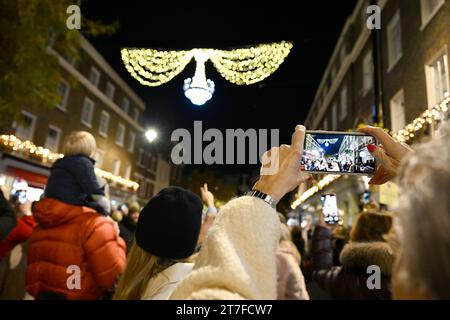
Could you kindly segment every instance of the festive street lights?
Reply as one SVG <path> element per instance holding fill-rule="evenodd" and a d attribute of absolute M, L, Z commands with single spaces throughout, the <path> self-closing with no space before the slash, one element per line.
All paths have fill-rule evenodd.
<path fill-rule="evenodd" d="M 185 94 L 193 104 L 202 105 L 211 99 L 215 89 L 212 81 L 206 78 L 205 69 L 205 63 L 210 60 L 221 75 L 227 80 L 238 85 L 250 85 L 263 80 L 277 70 L 289 53 L 293 46 L 290 42 L 283 41 L 278 43 L 262 44 L 252 47 L 230 50 L 204 49 L 196 49 L 176 51 L 163 51 L 152 49 L 129 49 L 125 48 L 121 50 L 122 59 L 128 72 L 143 85 L 152 86 L 158 86 L 170 81 L 183 70 L 193 57 L 196 62 L 196 69 L 194 77 L 186 79 L 183 87 Z"/>

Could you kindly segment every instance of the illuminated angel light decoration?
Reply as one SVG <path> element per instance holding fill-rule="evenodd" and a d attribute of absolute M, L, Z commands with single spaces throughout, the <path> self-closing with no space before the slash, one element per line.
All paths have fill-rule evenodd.
<path fill-rule="evenodd" d="M 338 139 L 317 139 L 317 142 L 320 144 L 325 144 L 326 148 L 327 147 L 331 144 L 333 144 L 337 143 Z"/>
<path fill-rule="evenodd" d="M 250 85 L 262 81 L 278 69 L 288 55 L 293 46 L 290 42 L 283 41 L 278 43 L 262 44 L 255 47 L 228 50 L 206 49 L 195 49 L 184 51 L 164 51 L 152 49 L 137 49 L 125 48 L 121 50 L 122 60 L 128 72 L 143 85 L 154 87 L 167 83 L 184 70 L 187 64 L 194 58 L 196 62 L 196 68 L 194 76 L 184 80 L 183 89 L 186 97 L 195 105 L 202 105 L 212 98 L 215 88 L 214 82 L 206 77 L 205 64 L 209 59 L 221 75 L 230 82 L 239 85 Z"/>

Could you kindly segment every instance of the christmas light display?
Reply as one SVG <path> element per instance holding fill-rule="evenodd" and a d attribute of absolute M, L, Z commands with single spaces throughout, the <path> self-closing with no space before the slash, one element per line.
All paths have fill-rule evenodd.
<path fill-rule="evenodd" d="M 218 71 L 226 80 L 238 85 L 250 85 L 263 80 L 277 70 L 289 53 L 293 46 L 290 42 L 283 41 L 279 43 L 261 44 L 255 47 L 228 50 L 206 49 L 194 49 L 186 51 L 166 51 L 151 49 L 131 49 L 125 48 L 121 50 L 122 59 L 128 72 L 143 85 L 152 86 L 159 86 L 171 80 L 183 70 L 190 61 L 194 58 L 196 62 L 196 69 L 194 77 L 186 79 L 183 87 L 186 96 L 196 105 L 202 105 L 211 98 L 214 92 L 214 83 L 205 76 L 205 64 L 209 59 Z"/>
<path fill-rule="evenodd" d="M 25 157 L 29 157 L 44 164 L 51 164 L 58 159 L 59 159 L 65 156 L 60 153 L 56 153 L 44 147 L 35 145 L 33 142 L 27 140 L 23 141 L 15 136 L 13 135 L 0 135 L 0 147 L 4 149 L 21 155 Z M 96 174 L 100 176 L 109 182 L 115 183 L 127 189 L 137 190 L 139 188 L 139 184 L 133 181 L 113 174 L 95 167 Z"/>

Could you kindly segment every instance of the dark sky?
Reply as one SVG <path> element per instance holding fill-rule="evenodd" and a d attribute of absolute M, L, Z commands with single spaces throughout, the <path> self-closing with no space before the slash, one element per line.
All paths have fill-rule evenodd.
<path fill-rule="evenodd" d="M 356 0 L 324 1 L 291 1 L 284 4 L 280 1 L 256 2 L 252 5 L 245 6 L 241 2 L 211 1 L 209 6 L 201 6 L 191 1 L 181 5 L 173 1 L 164 1 L 168 5 L 154 7 L 155 0 L 134 0 L 120 1 L 87 0 L 82 7 L 82 13 L 88 17 L 106 22 L 116 19 L 120 21 L 120 29 L 113 35 L 91 39 L 92 43 L 135 91 L 143 98 L 147 105 L 146 119 L 148 124 L 158 129 L 161 135 L 158 143 L 160 147 L 167 146 L 172 131 L 177 128 L 193 129 L 193 120 L 203 120 L 203 128 L 244 128 L 280 128 L 281 143 L 288 143 L 294 127 L 305 119 L 308 110 L 344 23 L 356 4 Z M 184 96 L 182 89 L 183 80 L 193 75 L 195 63 L 191 62 L 184 71 L 168 83 L 159 87 L 146 87 L 141 85 L 127 73 L 120 58 L 120 47 L 140 47 L 174 49 L 188 49 L 196 47 L 221 48 L 231 48 L 282 40 L 293 41 L 294 47 L 287 59 L 273 75 L 262 82 L 251 86 L 237 86 L 229 83 L 219 75 L 209 61 L 207 65 L 207 77 L 215 81 L 216 91 L 212 99 L 202 107 L 194 107 Z M 246 172 L 246 167 L 232 167 L 233 172 Z M 231 168 L 215 167 L 225 172 Z"/>

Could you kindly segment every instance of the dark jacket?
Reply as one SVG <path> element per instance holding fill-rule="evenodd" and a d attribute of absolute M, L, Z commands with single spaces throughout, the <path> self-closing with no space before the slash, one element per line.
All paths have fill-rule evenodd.
<path fill-rule="evenodd" d="M 14 210 L 9 202 L 4 196 L 2 191 L 0 189 L 0 241 L 4 240 L 8 235 L 15 227 L 17 222 L 16 219 L 16 215 L 14 211 Z"/>
<path fill-rule="evenodd" d="M 317 226 L 314 233 L 312 243 L 312 267 L 313 271 L 312 278 L 319 286 L 330 294 L 333 299 L 368 300 L 378 299 L 383 300 L 391 299 L 391 292 L 390 277 L 394 258 L 391 250 L 388 244 L 384 242 L 353 242 L 346 245 L 342 251 L 340 257 L 341 266 L 333 266 L 333 257 L 331 243 L 331 233 L 329 229 L 323 227 Z M 380 283 L 381 289 L 369 289 L 367 285 L 367 279 L 375 273 L 366 271 L 370 265 L 375 265 L 379 267 L 381 271 Z"/>
<path fill-rule="evenodd" d="M 104 195 L 104 189 L 99 184 L 96 177 L 94 167 L 95 161 L 83 155 L 74 155 L 59 159 L 53 164 L 45 192 L 45 197 L 54 198 L 65 203 L 75 205 L 85 205 L 91 201 L 90 195 Z"/>
<path fill-rule="evenodd" d="M 136 225 L 131 222 L 129 217 L 124 217 L 124 218 L 119 224 L 120 235 L 124 240 L 126 244 L 127 248 L 127 254 L 131 249 L 132 245 L 134 241 L 135 233 L 136 229 Z"/>

